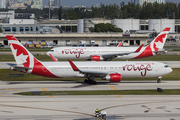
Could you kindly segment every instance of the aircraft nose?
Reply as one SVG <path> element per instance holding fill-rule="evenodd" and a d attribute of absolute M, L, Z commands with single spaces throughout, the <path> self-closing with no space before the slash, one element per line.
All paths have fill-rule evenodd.
<path fill-rule="evenodd" d="M 170 68 L 171 69 L 170 72 L 174 71 L 172 70 L 174 69 Z"/>
<path fill-rule="evenodd" d="M 168 73 L 171 73 L 173 71 L 172 68 L 169 67 Z"/>

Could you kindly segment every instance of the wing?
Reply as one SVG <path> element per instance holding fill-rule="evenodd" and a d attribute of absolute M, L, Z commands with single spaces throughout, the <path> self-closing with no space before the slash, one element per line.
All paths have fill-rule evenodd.
<path fill-rule="evenodd" d="M 160 54 L 164 54 L 168 52 L 163 49 L 160 50 L 156 51 L 154 51 L 152 52 L 159 55 Z"/>
<path fill-rule="evenodd" d="M 68 60 L 71 66 L 74 71 L 77 71 L 82 74 L 89 76 L 90 74 L 90 76 L 103 77 L 109 74 L 107 72 L 93 71 L 87 71 L 81 70 L 70 60 Z"/>
<path fill-rule="evenodd" d="M 101 55 L 104 61 L 111 60 L 119 56 L 121 56 L 128 55 L 132 53 L 136 53 L 140 51 L 142 48 L 144 44 L 142 44 L 137 50 L 133 52 L 121 53 L 105 54 L 103 54 Z M 95 55 L 91 55 L 90 57 L 94 56 Z"/>

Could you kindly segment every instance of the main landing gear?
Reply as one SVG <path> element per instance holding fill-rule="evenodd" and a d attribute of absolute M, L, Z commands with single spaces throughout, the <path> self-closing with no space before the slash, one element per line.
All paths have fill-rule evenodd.
<path fill-rule="evenodd" d="M 163 77 L 158 77 L 157 83 L 161 83 L 161 78 Z"/>
<path fill-rule="evenodd" d="M 96 82 L 94 79 L 96 78 L 92 77 L 87 79 L 86 80 L 85 78 L 84 83 L 93 84 L 94 84 L 95 86 Z"/>

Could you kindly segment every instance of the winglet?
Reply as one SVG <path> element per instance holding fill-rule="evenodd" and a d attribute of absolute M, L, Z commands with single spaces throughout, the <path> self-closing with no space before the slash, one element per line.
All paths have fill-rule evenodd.
<path fill-rule="evenodd" d="M 163 31 L 170 31 L 170 27 L 166 27 Z"/>
<path fill-rule="evenodd" d="M 139 52 L 142 48 L 144 45 L 143 43 L 135 52 Z"/>
<path fill-rule="evenodd" d="M 56 58 L 51 54 L 49 54 L 51 58 L 54 62 L 58 62 Z"/>
<path fill-rule="evenodd" d="M 13 35 L 6 35 L 7 40 L 10 41 L 8 40 L 13 40 L 18 41 Z"/>
<path fill-rule="evenodd" d="M 116 46 L 119 47 L 122 45 L 122 42 L 121 42 Z"/>
<path fill-rule="evenodd" d="M 68 60 L 71 66 L 74 71 L 80 71 L 76 66 L 71 60 Z"/>

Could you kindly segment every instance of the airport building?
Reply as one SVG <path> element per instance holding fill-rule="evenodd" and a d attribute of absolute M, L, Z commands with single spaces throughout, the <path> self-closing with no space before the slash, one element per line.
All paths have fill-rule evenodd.
<path fill-rule="evenodd" d="M 103 23 L 110 23 L 114 25 L 119 28 L 121 28 L 125 33 L 125 31 L 134 30 L 149 30 L 151 34 L 152 29 L 158 33 L 164 29 L 166 27 L 171 27 L 171 31 L 169 32 L 174 33 L 175 31 L 175 20 L 173 19 L 151 19 L 142 21 L 139 19 L 117 19 L 111 20 L 99 19 L 95 18 L 97 19 L 78 19 L 77 24 L 77 33 L 90 33 L 90 28 L 94 27 L 96 25 L 94 24 Z M 179 24 L 177 20 L 177 26 L 180 26 L 179 21 Z"/>
<path fill-rule="evenodd" d="M 6 0 L 0 0 L 0 8 L 6 8 Z"/>
<path fill-rule="evenodd" d="M 27 34 L 32 33 L 30 34 L 35 33 L 35 35 L 37 31 L 39 34 L 39 31 L 40 25 L 38 24 L 34 24 L 34 19 L 3 19 L 2 22 L 2 24 L 0 24 L 0 28 L 2 29 L 4 34 Z"/>
<path fill-rule="evenodd" d="M 146 3 L 144 2 L 148 3 L 152 3 L 156 2 L 160 4 L 163 3 L 165 4 L 165 0 L 132 0 L 130 1 L 136 5 L 138 4 L 143 5 L 143 3 Z"/>
<path fill-rule="evenodd" d="M 42 9 L 43 9 L 43 1 L 41 0 L 32 0 L 33 2 L 33 6 L 32 4 L 31 8 Z"/>
<path fill-rule="evenodd" d="M 49 42 L 54 43 L 58 45 L 65 45 L 90 44 L 98 44 L 99 46 L 104 45 L 102 46 L 109 45 L 115 45 L 122 41 L 123 41 L 123 46 L 132 46 L 144 44 L 146 45 L 150 40 L 152 40 L 151 36 L 149 34 L 155 31 L 158 33 L 164 29 L 166 27 L 171 27 L 171 33 L 179 32 L 176 30 L 175 32 L 175 30 L 179 25 L 180 27 L 180 22 L 179 20 L 169 19 L 151 19 L 147 20 L 131 19 L 116 19 L 112 20 L 98 19 L 90 19 L 68 20 L 44 20 L 34 21 L 34 19 L 4 19 L 1 24 L 0 22 L 0 27 L 3 31 L 3 32 L 0 36 L 0 43 L 3 44 L 7 45 L 6 34 L 14 34 L 21 42 L 25 44 L 27 42 Z M 121 33 L 113 33 L 109 32 L 105 33 L 91 33 L 88 28 L 94 27 L 94 25 L 99 23 L 111 23 L 121 28 L 125 32 Z M 179 34 L 175 34 L 168 37 L 172 39 L 174 39 L 174 38 L 178 40 L 180 39 Z M 76 27 L 77 25 L 77 32 L 72 32 L 72 27 Z M 63 31 L 62 31 L 61 27 L 64 27 Z M 67 28 L 71 28 L 68 31 Z"/>
<path fill-rule="evenodd" d="M 65 33 L 61 34 L 14 34 L 14 36 L 24 44 L 27 42 L 50 42 L 59 45 L 64 45 L 62 46 L 71 45 L 76 45 L 80 43 L 81 44 L 87 45 L 92 44 L 98 44 L 99 46 L 104 45 L 102 46 L 109 45 L 114 45 L 116 46 L 119 42 L 123 41 L 123 46 L 127 46 L 132 45 L 132 46 L 136 45 L 147 44 L 148 36 L 148 34 L 141 34 L 137 35 L 137 34 L 126 35 L 121 33 L 117 34 L 100 34 L 96 33 L 88 34 L 82 34 L 72 33 L 70 34 Z M 7 42 L 6 35 L 8 34 L 0 34 L 0 43 L 7 45 L 8 44 Z"/>
<path fill-rule="evenodd" d="M 6 12 L 0 12 L 0 19 L 14 19 L 15 13 L 14 11 L 10 11 Z"/>

